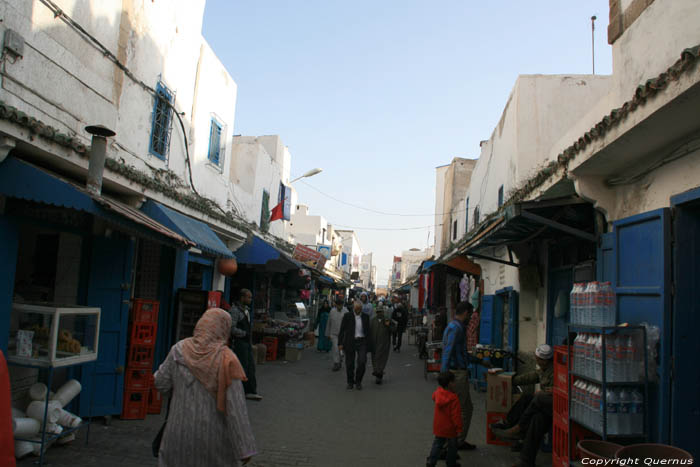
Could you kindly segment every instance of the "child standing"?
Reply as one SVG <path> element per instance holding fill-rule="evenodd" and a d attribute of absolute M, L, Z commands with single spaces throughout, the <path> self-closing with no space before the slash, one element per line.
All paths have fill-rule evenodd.
<path fill-rule="evenodd" d="M 447 443 L 447 457 L 446 461 L 448 467 L 460 467 L 456 461 L 457 457 L 457 436 L 463 429 L 461 413 L 461 409 L 458 397 L 455 392 L 455 375 L 450 372 L 441 372 L 438 377 L 439 386 L 432 396 L 432 398 L 435 403 L 433 427 L 433 432 L 435 436 L 432 446 L 431 451 L 426 464 L 427 467 L 435 467 L 442 449 Z"/>

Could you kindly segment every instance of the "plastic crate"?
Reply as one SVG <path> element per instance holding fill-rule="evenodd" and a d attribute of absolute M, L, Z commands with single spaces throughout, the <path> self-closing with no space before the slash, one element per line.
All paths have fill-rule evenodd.
<path fill-rule="evenodd" d="M 141 323 L 150 323 L 157 324 L 158 320 L 159 302 L 154 300 L 142 299 L 133 299 L 131 315 L 131 321 Z"/>
<path fill-rule="evenodd" d="M 274 337 L 264 337 L 263 342 L 266 347 L 266 361 L 273 361 L 277 359 L 278 338 Z"/>
<path fill-rule="evenodd" d="M 554 367 L 554 388 L 558 388 L 565 393 L 568 394 L 568 346 L 554 346 L 554 357 L 553 361 Z"/>
<path fill-rule="evenodd" d="M 486 440 L 487 444 L 509 446 L 512 444 L 510 442 L 502 440 L 494 435 L 491 429 L 491 424 L 503 421 L 506 417 L 507 413 L 493 412 L 487 412 L 486 423 L 487 423 L 486 430 Z"/>
<path fill-rule="evenodd" d="M 153 365 L 154 351 L 154 347 L 151 345 L 146 346 L 140 345 L 133 345 L 128 349 L 127 368 L 139 368 L 152 369 Z"/>
<path fill-rule="evenodd" d="M 136 419 L 144 419 L 147 413 L 148 397 L 148 390 L 125 390 L 124 393 L 122 413 L 120 417 L 123 419 L 135 420 Z"/>
<path fill-rule="evenodd" d="M 125 388 L 129 390 L 148 390 L 151 386 L 152 373 L 150 369 L 142 368 L 127 368 L 125 374 Z"/>
<path fill-rule="evenodd" d="M 131 323 L 130 345 L 146 345 L 153 346 L 156 341 L 156 324 L 148 322 L 137 322 L 135 321 Z"/>
<path fill-rule="evenodd" d="M 571 424 L 571 434 L 569 431 L 569 424 L 557 418 L 553 418 L 552 435 L 552 458 L 553 466 L 560 467 L 569 467 L 570 462 L 569 455 L 569 442 L 571 448 L 572 460 L 577 460 L 579 456 L 577 447 L 577 443 L 581 440 L 586 439 L 601 439 L 598 435 L 584 428 L 572 421 Z"/>
<path fill-rule="evenodd" d="M 568 394 L 558 388 L 554 387 L 552 392 L 553 400 L 552 408 L 553 412 L 553 418 L 559 420 L 562 424 L 566 424 L 569 417 L 569 411 Z"/>
<path fill-rule="evenodd" d="M 162 396 L 160 392 L 155 388 L 153 375 L 151 375 L 149 379 L 149 387 L 147 407 L 147 414 L 160 414 L 162 406 Z"/>

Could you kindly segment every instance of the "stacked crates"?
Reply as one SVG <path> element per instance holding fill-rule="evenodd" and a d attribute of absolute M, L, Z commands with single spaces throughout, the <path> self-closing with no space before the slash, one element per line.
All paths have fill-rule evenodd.
<path fill-rule="evenodd" d="M 127 353 L 127 364 L 125 372 L 125 386 L 121 419 L 144 419 L 147 413 L 160 413 L 160 397 L 159 393 L 156 400 L 151 393 L 154 389 L 152 372 L 158 319 L 159 302 L 154 300 L 134 299 L 132 303 L 129 327 L 129 343 Z M 149 401 L 153 401 L 153 408 L 151 408 Z"/>

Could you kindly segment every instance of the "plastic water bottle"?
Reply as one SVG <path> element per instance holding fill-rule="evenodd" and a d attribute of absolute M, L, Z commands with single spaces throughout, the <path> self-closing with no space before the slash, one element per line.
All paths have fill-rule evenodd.
<path fill-rule="evenodd" d="M 630 414 L 633 403 L 631 392 L 625 388 L 623 388 L 620 393 L 619 397 L 620 401 L 619 418 L 619 426 L 620 434 L 630 434 L 632 429 L 631 412 Z"/>
<path fill-rule="evenodd" d="M 607 426 L 607 435 L 615 435 L 619 434 L 618 410 L 619 410 L 619 398 L 615 391 L 611 388 L 607 388 L 606 392 L 606 396 Z"/>
<path fill-rule="evenodd" d="M 602 381 L 602 335 L 598 334 L 594 336 L 594 340 L 593 349 L 594 347 L 593 360 L 594 365 L 593 368 L 593 373 L 592 377 Z"/>
<path fill-rule="evenodd" d="M 574 340 L 573 358 L 572 367 L 572 371 L 575 373 L 581 374 L 582 362 L 583 357 L 584 359 L 583 345 L 583 341 L 584 333 L 579 333 Z"/>
<path fill-rule="evenodd" d="M 583 419 L 585 424 L 589 426 L 591 425 L 593 410 L 593 383 L 587 383 L 585 390 L 585 404 L 586 410 Z"/>
<path fill-rule="evenodd" d="M 586 376 L 590 377 L 594 377 L 595 369 L 595 348 L 596 334 L 591 333 L 587 339 L 586 354 L 587 359 L 586 372 Z"/>
<path fill-rule="evenodd" d="M 633 339 L 631 335 L 624 336 L 621 336 L 621 341 L 622 357 L 621 362 L 623 366 L 622 376 L 624 377 L 624 381 L 634 382 L 638 380 L 638 374 L 636 364 L 635 351 Z"/>
<path fill-rule="evenodd" d="M 601 286 L 603 296 L 604 320 L 603 326 L 615 326 L 616 322 L 616 300 L 615 293 L 610 282 L 604 282 Z"/>
<path fill-rule="evenodd" d="M 591 320 L 591 308 L 590 310 L 591 300 L 590 291 L 592 282 L 585 284 L 583 292 L 581 294 L 580 306 L 581 308 L 581 317 L 582 319 L 580 324 L 585 325 L 592 325 Z"/>
<path fill-rule="evenodd" d="M 593 393 L 593 414 L 592 427 L 599 431 L 602 431 L 602 416 L 603 408 L 602 406 L 604 398 L 602 392 L 602 386 L 595 385 Z"/>
<path fill-rule="evenodd" d="M 570 293 L 570 298 L 569 302 L 570 310 L 570 322 L 573 324 L 579 324 L 578 317 L 578 289 L 579 283 L 574 283 Z"/>
<path fill-rule="evenodd" d="M 643 425 L 644 419 L 644 399 L 642 395 L 639 391 L 635 389 L 631 392 L 632 402 L 630 408 L 631 429 L 631 433 L 635 434 L 639 433 L 643 433 L 644 429 Z"/>
<path fill-rule="evenodd" d="M 607 334 L 605 337 L 606 363 L 605 378 L 607 382 L 615 382 L 615 342 L 616 336 Z"/>

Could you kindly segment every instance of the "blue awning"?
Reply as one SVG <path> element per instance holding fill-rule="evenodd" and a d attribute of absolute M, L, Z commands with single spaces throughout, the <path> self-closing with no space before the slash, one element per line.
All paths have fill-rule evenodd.
<path fill-rule="evenodd" d="M 320 281 L 326 283 L 330 285 L 333 285 L 335 281 L 331 277 L 323 275 L 322 274 L 319 278 Z"/>
<path fill-rule="evenodd" d="M 280 259 L 280 252 L 276 248 L 257 236 L 253 235 L 251 239 L 242 245 L 236 252 L 237 262 L 241 264 L 263 265 L 270 261 Z"/>
<path fill-rule="evenodd" d="M 203 251 L 215 256 L 230 258 L 235 257 L 233 253 L 212 230 L 209 226 L 202 222 L 189 217 L 152 200 L 148 200 L 141 208 L 144 213 L 195 243 L 196 247 Z"/>
<path fill-rule="evenodd" d="M 8 157 L 4 162 L 0 163 L 0 194 L 13 198 L 17 198 L 49 205 L 82 211 L 98 216 L 131 232 L 158 240 L 165 240 L 188 246 L 192 244 L 189 240 L 153 220 L 138 210 L 121 202 L 106 196 L 89 193 L 85 188 L 50 172 L 14 157 Z"/>

